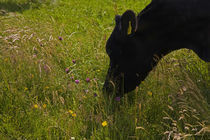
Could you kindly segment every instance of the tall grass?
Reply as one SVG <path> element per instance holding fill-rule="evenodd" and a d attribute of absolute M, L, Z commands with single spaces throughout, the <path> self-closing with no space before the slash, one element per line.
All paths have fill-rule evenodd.
<path fill-rule="evenodd" d="M 158 65 L 140 85 L 137 89 L 119 100 L 115 100 L 104 98 L 101 90 L 105 77 L 108 66 L 109 60 L 105 52 L 105 44 L 115 24 L 113 19 L 116 14 L 121 14 L 127 9 L 132 9 L 137 12 L 141 11 L 150 1 L 145 0 L 115 1 L 109 0 L 105 1 L 87 0 L 27 1 L 28 0 L 16 1 L 0 0 L 1 5 L 0 28 L 0 135 L 2 139 L 113 139 L 146 139 L 150 140 L 163 139 L 209 139 L 210 105 L 210 85 L 209 64 L 204 62 L 193 52 L 185 49 L 171 53 L 162 59 Z M 18 5 L 22 6 L 21 10 L 17 10 Z M 23 7 L 26 4 L 28 8 Z"/>

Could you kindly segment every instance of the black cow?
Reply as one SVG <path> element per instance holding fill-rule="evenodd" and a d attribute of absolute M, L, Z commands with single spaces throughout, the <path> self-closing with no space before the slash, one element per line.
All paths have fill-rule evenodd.
<path fill-rule="evenodd" d="M 123 94 L 133 90 L 145 79 L 154 66 L 156 66 L 158 62 L 154 58 L 161 58 L 172 51 L 182 48 L 187 48 L 193 50 L 203 61 L 210 62 L 210 0 L 152 0 L 152 2 L 136 16 L 134 12 L 128 9 L 122 16 L 118 15 L 115 18 L 116 24 L 114 29 L 106 44 L 106 51 L 110 58 L 110 63 L 105 83 L 103 89 L 107 93 L 116 92 L 117 96 L 122 96 Z"/>

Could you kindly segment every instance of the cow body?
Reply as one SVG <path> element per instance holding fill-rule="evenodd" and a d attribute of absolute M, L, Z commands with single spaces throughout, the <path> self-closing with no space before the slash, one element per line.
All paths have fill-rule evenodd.
<path fill-rule="evenodd" d="M 110 58 L 110 64 L 103 90 L 109 93 L 116 92 L 117 96 L 122 96 L 123 94 L 133 90 L 143 81 L 152 69 L 158 62 L 156 58 L 160 59 L 163 56 L 175 50 L 182 48 L 192 49 L 202 59 L 208 63 L 210 60 L 210 0 L 154 0 L 136 16 L 134 12 L 130 10 L 126 11 L 122 16 L 117 15 L 115 18 L 116 21 L 116 25 L 106 44 L 106 51 Z"/>

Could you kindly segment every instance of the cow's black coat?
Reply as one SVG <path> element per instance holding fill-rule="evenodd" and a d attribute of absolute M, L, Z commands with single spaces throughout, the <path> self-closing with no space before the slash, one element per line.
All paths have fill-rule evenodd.
<path fill-rule="evenodd" d="M 172 51 L 182 48 L 192 49 L 200 58 L 207 62 L 210 62 L 210 0 L 153 0 L 145 9 L 136 16 L 134 12 L 130 10 L 126 11 L 122 16 L 117 15 L 115 18 L 116 25 L 106 44 L 106 51 L 110 58 L 110 63 L 105 83 L 103 89 L 109 93 L 115 91 L 118 97 L 123 95 L 123 94 L 133 90 L 145 79 L 148 74 L 157 63 L 154 57 L 160 58 Z"/>

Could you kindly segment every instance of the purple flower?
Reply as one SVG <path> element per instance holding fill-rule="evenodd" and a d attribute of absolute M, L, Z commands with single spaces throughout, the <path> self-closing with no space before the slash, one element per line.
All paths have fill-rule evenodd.
<path fill-rule="evenodd" d="M 79 84 L 80 81 L 79 80 L 75 80 L 75 83 L 78 84 Z"/>
<path fill-rule="evenodd" d="M 48 73 L 52 70 L 50 68 L 46 63 L 43 67 L 46 73 Z"/>
<path fill-rule="evenodd" d="M 35 54 L 33 54 L 33 58 L 36 58 L 38 56 Z"/>
<path fill-rule="evenodd" d="M 63 40 L 63 39 L 60 35 L 58 38 L 59 40 Z"/>
<path fill-rule="evenodd" d="M 90 82 L 90 78 L 86 78 L 86 82 Z"/>
<path fill-rule="evenodd" d="M 76 60 L 72 60 L 72 61 L 75 65 L 76 61 Z"/>
<path fill-rule="evenodd" d="M 69 73 L 70 69 L 69 71 L 69 68 L 66 68 L 65 71 L 67 73 Z"/>
<path fill-rule="evenodd" d="M 120 101 L 120 97 L 116 97 L 115 99 L 116 101 Z"/>
<path fill-rule="evenodd" d="M 97 97 L 98 96 L 95 92 L 94 95 L 94 97 Z"/>

